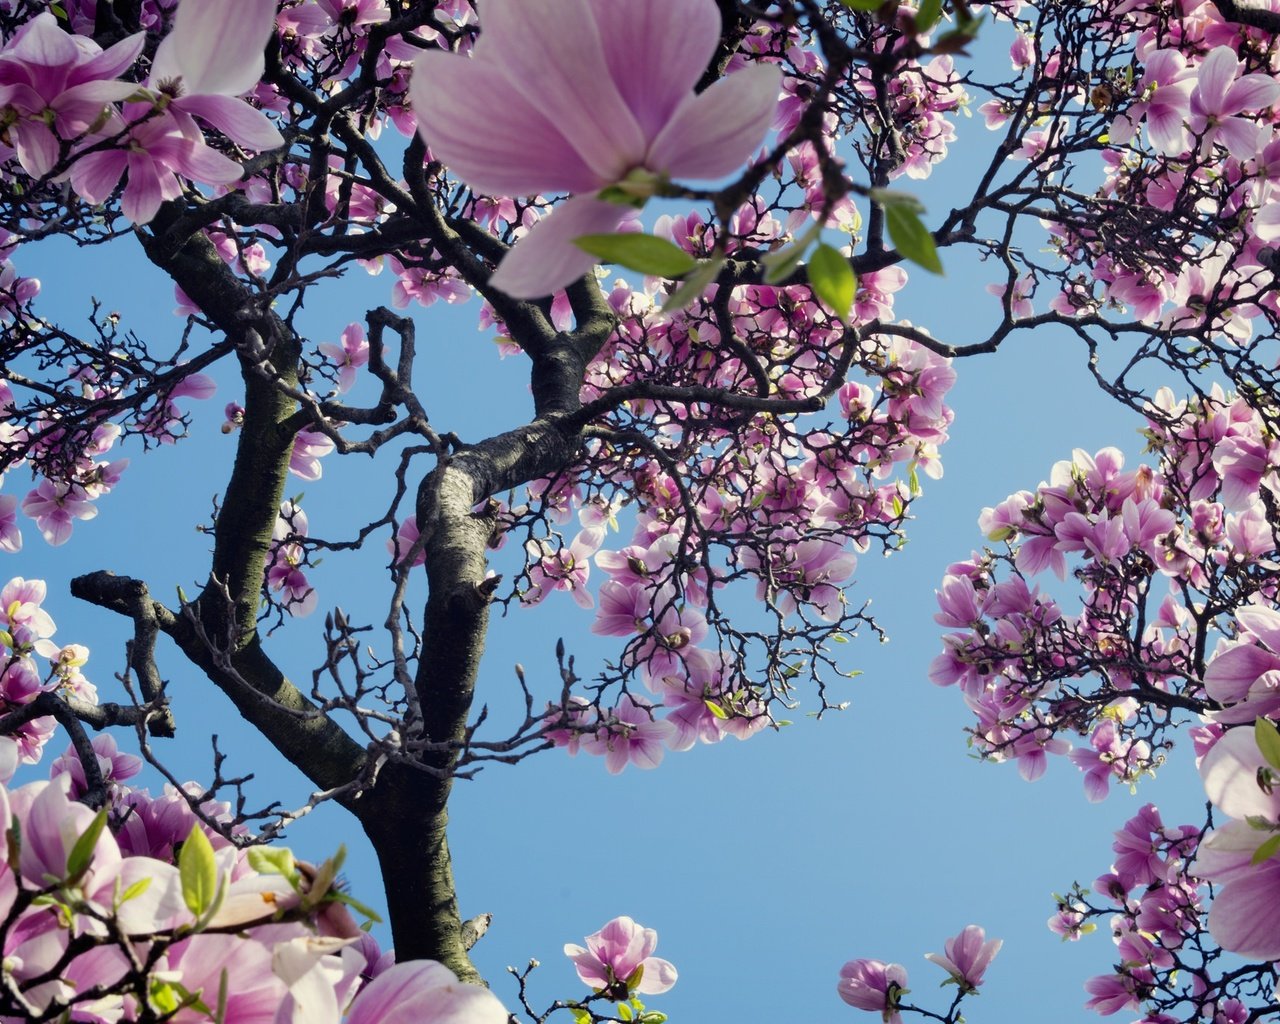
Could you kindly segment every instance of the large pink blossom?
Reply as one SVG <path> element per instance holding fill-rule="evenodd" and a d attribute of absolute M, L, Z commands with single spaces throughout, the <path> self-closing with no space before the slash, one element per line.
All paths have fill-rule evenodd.
<path fill-rule="evenodd" d="M 759 63 L 738 71 L 698 94 L 692 91 L 713 56 L 721 33 L 720 17 L 714 0 L 488 0 L 483 10 L 481 36 L 469 58 L 433 50 L 418 58 L 409 90 L 420 131 L 435 155 L 472 188 L 495 196 L 566 192 L 578 193 L 541 222 L 505 258 L 491 280 L 494 286 L 517 298 L 536 298 L 560 289 L 588 271 L 595 259 L 572 244 L 582 235 L 616 231 L 630 208 L 598 198 L 600 191 L 621 182 L 640 196 L 650 195 L 667 178 L 716 179 L 734 172 L 761 142 L 770 124 L 782 81 L 777 68 Z"/>
<path fill-rule="evenodd" d="M 674 986 L 677 979 L 676 969 L 668 961 L 651 955 L 657 944 L 657 931 L 642 927 L 626 915 L 610 920 L 600 931 L 586 937 L 586 948 L 571 943 L 564 946 L 564 952 L 573 962 L 581 980 L 595 990 L 608 990 L 613 996 L 624 998 L 623 993 L 633 991 L 652 995 L 664 993 Z M 640 974 L 639 980 L 631 981 L 638 970 Z"/>
<path fill-rule="evenodd" d="M 885 1024 L 901 1024 L 902 1018 L 897 1008 L 901 994 L 907 992 L 907 972 L 903 965 L 868 959 L 857 959 L 846 963 L 841 969 L 837 991 L 842 1000 L 855 1008 L 872 1011 L 879 1011 Z"/>
<path fill-rule="evenodd" d="M 964 992 L 973 991 L 982 984 L 986 970 L 1002 946 L 1002 940 L 986 940 L 984 930 L 978 925 L 968 925 L 957 935 L 947 940 L 945 944 L 945 954 L 928 953 L 925 958 L 945 969 Z"/>
<path fill-rule="evenodd" d="M 433 961 L 413 961 L 394 965 L 380 974 L 359 993 L 346 1019 L 346 1024 L 381 1024 L 393 1021 L 413 1021 L 419 1024 L 506 1024 L 509 1015 L 496 996 L 483 986 L 463 984 L 447 967 Z"/>
<path fill-rule="evenodd" d="M 1229 730 L 1206 755 L 1199 769 L 1208 798 L 1230 821 L 1207 836 L 1200 846 L 1195 863 L 1195 874 L 1221 886 L 1214 898 L 1208 918 L 1209 931 L 1223 948 L 1249 958 L 1268 961 L 1280 959 L 1280 861 L 1274 855 L 1254 864 L 1255 853 L 1280 827 L 1280 791 L 1272 786 L 1277 772 L 1258 748 L 1253 729 L 1247 726 Z"/>

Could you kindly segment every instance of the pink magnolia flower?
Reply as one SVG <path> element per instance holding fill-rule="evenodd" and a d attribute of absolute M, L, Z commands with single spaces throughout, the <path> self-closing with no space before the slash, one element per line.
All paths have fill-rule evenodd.
<path fill-rule="evenodd" d="M 624 694 L 615 708 L 605 713 L 594 734 L 581 739 L 581 748 L 588 753 L 605 755 L 606 768 L 610 774 L 618 774 L 631 762 L 642 768 L 655 768 L 664 757 L 664 743 L 675 731 L 669 723 L 655 719 L 654 707 L 646 701 L 634 699 L 630 694 Z"/>
<path fill-rule="evenodd" d="M 732 173 L 752 154 L 769 128 L 782 82 L 778 68 L 756 63 L 721 80 L 700 94 L 692 92 L 720 41 L 721 22 L 713 0 L 489 0 L 483 11 L 483 31 L 469 58 L 433 50 L 419 57 L 408 89 L 421 133 L 434 154 L 473 189 L 498 196 L 564 192 L 578 193 L 544 219 L 506 256 L 492 278 L 493 286 L 517 298 L 536 298 L 556 291 L 586 273 L 596 260 L 572 243 L 583 235 L 616 231 L 630 207 L 598 198 L 601 190 L 619 184 L 633 196 L 648 197 L 668 178 L 716 179 Z"/>
<path fill-rule="evenodd" d="M 675 985 L 677 978 L 676 968 L 666 960 L 652 956 L 658 937 L 655 930 L 644 928 L 626 915 L 610 920 L 600 931 L 586 937 L 587 948 L 573 944 L 566 944 L 563 951 L 573 962 L 578 975 L 583 982 L 597 991 L 608 991 L 611 997 L 624 998 L 633 991 L 652 995 L 664 993 Z"/>
<path fill-rule="evenodd" d="M 148 85 L 166 97 L 165 110 L 177 116 L 185 136 L 199 131 L 185 124 L 193 115 L 203 119 L 240 144 L 254 150 L 274 149 L 285 141 L 267 116 L 238 97 L 254 89 L 264 72 L 264 49 L 275 25 L 276 0 L 225 0 L 216 4 L 187 1 L 179 3 L 171 33 L 160 42 L 153 63 Z"/>
<path fill-rule="evenodd" d="M 1232 820 L 1205 837 L 1196 856 L 1195 873 L 1200 877 L 1220 884 L 1208 917 L 1209 931 L 1222 947 L 1254 960 L 1280 960 L 1280 861 L 1274 855 L 1255 865 L 1254 854 L 1280 827 L 1280 790 L 1272 786 L 1278 774 L 1259 749 L 1252 727 L 1230 729 L 1206 755 L 1199 769 L 1207 796 L 1220 811 Z"/>
<path fill-rule="evenodd" d="M 136 90 L 136 84 L 113 80 L 136 60 L 145 42 L 145 32 L 133 34 L 104 52 L 89 38 L 64 32 L 51 12 L 42 13 L 26 24 L 0 53 L 0 108 L 7 108 L 14 118 L 5 131 L 24 170 L 37 179 L 54 168 L 60 152 L 59 138 L 70 141 L 86 131 L 109 104 L 124 99 Z"/>
<path fill-rule="evenodd" d="M 369 346 L 363 327 L 358 323 L 351 323 L 343 330 L 339 344 L 325 343 L 319 344 L 319 350 L 338 371 L 337 391 L 344 395 L 354 385 L 358 369 L 366 365 L 369 358 Z"/>
<path fill-rule="evenodd" d="M 394 965 L 377 975 L 357 996 L 346 1019 L 346 1024 L 381 1024 L 392 1021 L 413 1021 L 417 1024 L 507 1024 L 508 1012 L 493 993 L 482 986 L 463 984 L 449 969 L 434 961 L 411 961 Z"/>
<path fill-rule="evenodd" d="M 901 1024 L 902 1018 L 897 1008 L 901 995 L 907 991 L 907 972 L 903 965 L 867 959 L 856 959 L 845 964 L 840 970 L 840 979 L 837 985 L 838 995 L 848 1004 L 859 1009 L 880 1012 L 885 1024 Z"/>
<path fill-rule="evenodd" d="M 982 984 L 986 970 L 1002 946 L 1002 940 L 985 941 L 985 931 L 978 925 L 968 925 L 956 936 L 945 941 L 945 954 L 928 953 L 925 958 L 938 965 L 948 972 L 961 990 L 967 992 L 975 990 Z"/>
<path fill-rule="evenodd" d="M 1189 125 L 1192 132 L 1201 136 L 1201 155 L 1207 154 L 1211 145 L 1218 141 L 1238 160 L 1255 157 L 1260 149 L 1260 124 L 1238 115 L 1247 112 L 1264 110 L 1280 99 L 1280 85 L 1271 76 L 1260 74 L 1239 75 L 1241 65 L 1232 47 L 1221 46 L 1211 50 L 1199 67 L 1196 87 L 1190 96 L 1190 114 Z"/>
<path fill-rule="evenodd" d="M 1241 627 L 1240 639 L 1221 642 L 1206 667 L 1204 681 L 1207 695 L 1226 706 L 1212 715 L 1216 721 L 1228 724 L 1251 722 L 1259 715 L 1270 715 L 1280 709 L 1280 611 L 1257 605 L 1240 609 L 1235 615 Z"/>

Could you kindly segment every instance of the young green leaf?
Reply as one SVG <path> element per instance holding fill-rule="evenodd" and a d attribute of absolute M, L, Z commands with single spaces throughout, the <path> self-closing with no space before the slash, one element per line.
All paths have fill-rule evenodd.
<path fill-rule="evenodd" d="M 921 0 L 915 16 L 915 28 L 918 34 L 923 34 L 927 32 L 936 24 L 942 13 L 942 0 Z"/>
<path fill-rule="evenodd" d="M 282 847 L 272 847 L 254 846 L 247 849 L 247 857 L 250 867 L 260 874 L 277 874 L 289 879 L 294 879 L 298 874 L 294 857 L 290 849 Z"/>
<path fill-rule="evenodd" d="M 718 256 L 712 259 L 698 261 L 696 268 L 682 279 L 680 284 L 668 297 L 661 308 L 661 313 L 670 314 L 684 308 L 696 300 L 716 278 L 726 261 L 724 256 Z"/>
<path fill-rule="evenodd" d="M 643 233 L 586 234 L 574 240 L 578 247 L 605 262 L 615 263 L 640 273 L 668 278 L 678 277 L 694 269 L 697 263 L 694 257 L 667 240 Z"/>
<path fill-rule="evenodd" d="M 914 208 L 903 202 L 884 206 L 889 235 L 895 247 L 902 256 L 931 272 L 940 275 L 944 273 L 933 239 Z"/>
<path fill-rule="evenodd" d="M 764 284 L 772 286 L 782 283 L 795 269 L 803 258 L 806 246 L 798 244 L 793 244 L 769 253 L 761 258 L 761 263 L 763 270 L 762 280 Z"/>
<path fill-rule="evenodd" d="M 1260 845 L 1251 857 L 1250 865 L 1257 865 L 1275 856 L 1280 847 L 1280 835 L 1275 835 L 1270 838 Z"/>
<path fill-rule="evenodd" d="M 182 847 L 178 864 L 183 898 L 186 905 L 198 919 L 213 905 L 217 894 L 218 884 L 218 872 L 213 846 L 198 824 L 193 827 Z"/>
<path fill-rule="evenodd" d="M 847 319 L 853 304 L 857 285 L 857 280 L 848 259 L 832 246 L 819 244 L 811 256 L 808 265 L 809 282 L 815 294 L 839 319 Z"/>
<path fill-rule="evenodd" d="M 1264 718 L 1258 718 L 1255 722 L 1254 736 L 1259 749 L 1268 763 L 1274 769 L 1280 772 L 1280 731 L 1273 722 Z"/>
<path fill-rule="evenodd" d="M 68 856 L 67 865 L 67 881 L 74 883 L 86 872 L 92 861 L 98 841 L 106 825 L 107 813 L 105 808 L 99 811 L 81 836 L 77 839 Z"/>

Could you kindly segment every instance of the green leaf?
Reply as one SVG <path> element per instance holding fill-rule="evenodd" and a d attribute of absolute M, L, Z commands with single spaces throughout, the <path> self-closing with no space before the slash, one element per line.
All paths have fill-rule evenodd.
<path fill-rule="evenodd" d="M 704 704 L 714 717 L 721 720 L 727 720 L 729 716 L 728 712 L 719 704 L 709 699 L 704 699 Z"/>
<path fill-rule="evenodd" d="M 1255 722 L 1254 736 L 1258 746 L 1265 759 L 1272 768 L 1280 771 L 1280 732 L 1274 723 L 1264 718 L 1258 718 Z"/>
<path fill-rule="evenodd" d="M 839 319 L 847 319 L 853 304 L 857 285 L 856 277 L 848 260 L 836 248 L 820 243 L 814 251 L 808 263 L 809 282 L 815 294 Z"/>
<path fill-rule="evenodd" d="M 640 1024 L 665 1024 L 668 1018 L 666 1014 L 656 1011 L 647 1011 L 638 1018 Z"/>
<path fill-rule="evenodd" d="M 661 308 L 662 314 L 670 314 L 684 308 L 694 302 L 718 276 L 726 261 L 722 254 L 712 259 L 698 261 L 696 268 L 686 275 L 677 289 L 670 294 Z"/>
<path fill-rule="evenodd" d="M 640 984 L 644 974 L 644 969 L 643 964 L 639 964 L 636 968 L 625 980 L 625 983 L 629 992 L 634 992 Z"/>
<path fill-rule="evenodd" d="M 75 882 L 86 872 L 92 861 L 98 841 L 106 825 L 107 813 L 105 808 L 98 812 L 83 834 L 77 839 L 68 856 L 67 865 L 67 882 Z"/>
<path fill-rule="evenodd" d="M 574 240 L 578 247 L 605 262 L 615 263 L 640 273 L 668 278 L 679 277 L 693 270 L 698 263 L 694 258 L 670 241 L 642 233 L 586 234 Z"/>
<path fill-rule="evenodd" d="M 592 1018 L 591 1014 L 588 1010 L 581 1008 L 571 1008 L 571 1015 L 576 1024 L 592 1024 Z"/>
<path fill-rule="evenodd" d="M 886 0 L 839 0 L 843 5 L 857 11 L 868 12 L 872 12 L 876 11 L 885 4 Z"/>
<path fill-rule="evenodd" d="M 366 924 L 381 923 L 383 919 L 374 910 L 348 894 L 339 890 L 331 890 L 329 897 L 332 901 L 341 903 L 351 908 L 367 919 Z"/>
<path fill-rule="evenodd" d="M 762 280 L 764 284 L 772 286 L 779 285 L 790 276 L 799 264 L 808 245 L 797 243 L 769 253 L 760 259 L 763 270 Z"/>
<path fill-rule="evenodd" d="M 895 247 L 902 256 L 929 271 L 939 275 L 943 274 L 943 269 L 933 240 L 914 207 L 906 203 L 893 203 L 884 205 L 886 221 L 890 237 Z"/>
<path fill-rule="evenodd" d="M 918 34 L 924 34 L 934 26 L 942 14 L 942 0 L 921 0 L 915 16 L 915 27 Z"/>
<path fill-rule="evenodd" d="M 130 900 L 142 895 L 150 886 L 152 882 L 152 877 L 145 877 L 140 879 L 131 885 L 121 893 L 117 903 L 117 908 Z"/>
<path fill-rule="evenodd" d="M 250 867 L 260 874 L 277 874 L 291 880 L 297 877 L 298 873 L 294 857 L 290 849 L 283 847 L 254 846 L 248 849 L 247 856 Z"/>
<path fill-rule="evenodd" d="M 624 1003 L 620 1003 L 617 1007 L 619 1018 L 625 1021 L 632 1021 L 634 1016 L 633 1012 L 630 1006 Z"/>
<path fill-rule="evenodd" d="M 922 489 L 919 480 L 917 465 L 916 461 L 912 460 L 908 468 L 908 480 L 910 493 L 912 497 L 919 497 L 922 493 Z"/>
<path fill-rule="evenodd" d="M 1274 856 L 1280 848 L 1280 835 L 1274 835 L 1259 846 L 1252 856 L 1250 863 L 1254 865 L 1260 864 Z"/>
<path fill-rule="evenodd" d="M 198 919 L 213 905 L 217 895 L 218 883 L 217 866 L 213 848 L 208 838 L 197 823 L 192 829 L 182 847 L 178 864 L 184 902 Z"/>

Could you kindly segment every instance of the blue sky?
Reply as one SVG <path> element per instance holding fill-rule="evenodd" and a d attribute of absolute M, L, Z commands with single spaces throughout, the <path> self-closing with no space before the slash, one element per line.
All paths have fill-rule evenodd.
<path fill-rule="evenodd" d="M 650 1003 L 676 1020 L 875 1020 L 840 1003 L 833 989 L 840 964 L 858 956 L 900 961 L 911 971 L 912 999 L 941 1010 L 949 997 L 941 970 L 921 959 L 970 922 L 1006 941 L 982 995 L 969 1004 L 969 1020 L 1013 1024 L 1033 1015 L 1059 1021 L 1084 1019 L 1082 982 L 1110 965 L 1113 947 L 1105 933 L 1068 946 L 1046 930 L 1053 891 L 1093 879 L 1111 864 L 1111 833 L 1149 799 L 1173 822 L 1197 820 L 1204 801 L 1188 759 L 1176 760 L 1134 797 L 1121 789 L 1097 806 L 1085 802 L 1079 772 L 1062 758 L 1032 787 L 1012 767 L 978 763 L 966 751 L 963 732 L 970 719 L 958 694 L 931 686 L 925 672 L 939 645 L 932 595 L 947 565 L 982 544 L 975 522 L 981 508 L 1044 479 L 1054 461 L 1114 443 L 1136 459 L 1140 421 L 1098 392 L 1084 370 L 1084 352 L 1068 338 L 1041 332 L 1014 336 L 999 354 L 959 362 L 952 439 L 943 449 L 944 479 L 926 482 L 905 550 L 891 559 L 863 556 L 855 595 L 868 596 L 892 643 L 863 637 L 845 647 L 846 668 L 864 673 L 844 685 L 850 710 L 814 722 L 798 711 L 790 728 L 668 756 L 659 770 L 608 777 L 600 760 L 549 752 L 513 768 L 495 767 L 456 787 L 452 806 L 454 863 L 464 917 L 489 910 L 495 921 L 474 954 L 501 999 L 515 1005 L 504 967 L 541 960 L 532 988 L 537 1006 L 584 993 L 560 949 L 623 913 L 660 932 L 659 949 L 682 973 L 675 989 Z M 111 675 L 123 666 L 124 621 L 70 599 L 66 582 L 75 574 L 103 567 L 145 579 L 161 599 L 198 584 L 207 572 L 208 539 L 197 531 L 228 473 L 234 442 L 218 431 L 223 404 L 238 396 L 228 378 L 213 401 L 198 405 L 191 439 L 135 460 L 123 481 L 64 549 L 48 549 L 30 527 L 24 552 L 9 558 L 9 574 L 46 577 L 59 640 L 92 648 L 88 672 L 105 699 L 124 699 Z M 530 411 L 523 362 L 500 358 L 476 328 L 474 304 L 418 311 L 421 395 L 436 428 L 478 438 L 518 424 Z M 19 253 L 19 270 L 43 278 L 42 310 L 71 329 L 83 323 L 91 293 L 122 313 L 124 326 L 168 349 L 181 333 L 170 288 L 127 238 L 104 249 L 79 251 L 58 243 Z M 239 721 L 228 702 L 163 644 L 160 671 L 169 681 L 181 732 L 160 751 L 179 777 L 209 777 L 209 734 L 217 731 L 232 773 L 256 772 L 249 802 L 303 803 L 305 782 Z M 535 688 L 555 689 L 554 640 L 563 637 L 584 675 L 616 648 L 589 634 L 590 618 L 561 593 L 495 622 L 478 693 L 499 719 L 520 709 L 513 664 L 522 663 Z M 986 269 L 945 253 L 945 280 L 914 271 L 897 312 L 951 342 L 976 341 L 996 310 Z M 315 534 L 333 535 L 378 515 L 391 484 L 387 465 L 330 457 L 320 482 L 298 485 Z M 304 857 L 318 860 L 344 841 L 351 852 L 346 878 L 357 897 L 377 906 L 380 891 L 372 859 L 345 812 L 328 806 L 291 830 L 289 843 Z M 378 546 L 361 558 L 331 557 L 315 575 L 322 609 L 340 603 L 357 622 L 381 620 L 384 554 Z M 370 305 L 389 302 L 392 277 L 368 278 L 357 276 L 316 292 L 300 320 L 315 342 L 332 341 Z M 278 660 L 301 682 L 318 661 L 322 613 L 282 629 L 272 642 Z M 937 212 L 967 165 L 956 155 L 922 191 Z M 26 488 L 18 473 L 7 488 Z"/>
<path fill-rule="evenodd" d="M 453 804 L 454 861 L 464 916 L 489 910 L 496 920 L 474 955 L 501 997 L 512 1002 L 504 967 L 539 959 L 533 990 L 544 1003 L 582 991 L 560 949 L 624 912 L 661 933 L 659 951 L 682 972 L 676 988 L 650 1003 L 678 1020 L 859 1017 L 833 994 L 838 966 L 857 955 L 900 961 L 910 970 L 914 997 L 929 1006 L 943 972 L 921 958 L 969 922 L 1006 942 L 968 1019 L 1011 1023 L 1053 1005 L 1056 1019 L 1084 1017 L 1082 980 L 1107 968 L 1113 947 L 1105 934 L 1065 946 L 1043 926 L 1053 909 L 1050 893 L 1108 869 L 1112 832 L 1147 799 L 1157 801 L 1169 820 L 1196 820 L 1202 800 L 1189 764 L 1175 762 L 1136 796 L 1117 790 L 1100 806 L 1085 803 L 1078 770 L 1060 758 L 1035 786 L 1021 782 L 1014 767 L 982 764 L 968 756 L 962 731 L 970 720 L 958 694 L 929 684 L 926 670 L 939 645 L 932 593 L 947 565 L 981 544 L 975 521 L 980 508 L 1043 479 L 1055 460 L 1113 443 L 1137 455 L 1139 421 L 1095 391 L 1069 338 L 1016 335 L 998 355 L 961 361 L 943 480 L 928 482 L 904 551 L 887 560 L 868 554 L 860 563 L 856 594 L 868 596 L 892 643 L 862 637 L 845 647 L 846 667 L 864 674 L 844 684 L 850 710 L 815 721 L 798 712 L 790 728 L 668 756 L 659 770 L 609 777 L 598 759 L 549 752 L 513 768 L 495 767 L 456 788 Z M 230 465 L 233 441 L 218 432 L 222 405 L 236 396 L 226 381 L 215 399 L 199 406 L 191 439 L 135 460 L 122 483 L 64 549 L 50 549 L 28 528 L 26 550 L 10 559 L 10 574 L 48 577 L 59 640 L 85 643 L 93 649 L 88 671 L 106 700 L 123 697 L 111 677 L 123 665 L 124 622 L 67 596 L 68 578 L 99 567 L 145 578 L 161 598 L 197 584 L 207 570 L 208 539 L 198 532 Z M 425 403 L 437 427 L 476 437 L 511 425 L 529 409 L 520 360 L 502 360 L 474 327 L 474 305 L 417 312 Z M 209 733 L 217 731 L 234 773 L 256 772 L 250 803 L 302 803 L 308 790 L 302 780 L 238 720 L 229 704 L 165 645 L 160 654 L 181 731 L 161 752 L 180 777 L 209 777 Z M 180 330 L 167 284 L 139 260 L 118 258 L 127 241 L 106 251 L 44 250 L 39 268 L 27 253 L 22 268 L 44 277 L 44 308 L 70 326 L 88 310 L 87 290 L 121 312 L 126 326 L 167 346 Z M 513 664 L 522 662 L 534 686 L 555 687 L 554 640 L 563 636 L 584 674 L 613 648 L 589 634 L 590 618 L 561 593 L 495 621 L 479 690 L 498 719 L 519 709 Z M 917 273 L 899 300 L 899 312 L 922 324 L 938 309 L 957 310 L 935 333 L 963 342 L 996 301 L 980 289 L 981 270 L 951 265 L 945 282 Z M 316 534 L 353 524 L 366 512 L 350 495 L 389 494 L 388 478 L 375 463 L 329 458 L 321 482 L 298 485 Z M 320 858 L 345 841 L 351 853 L 347 876 L 354 894 L 376 905 L 380 895 L 372 860 L 344 811 L 326 807 L 291 831 L 290 842 L 303 857 Z M 383 576 L 381 548 L 349 562 L 333 555 L 317 573 L 322 607 L 340 604 L 357 620 L 376 621 Z M 306 310 L 314 341 L 331 340 L 393 283 L 388 277 L 346 281 Z M 316 663 L 321 614 L 285 627 L 272 641 L 280 661 L 301 680 Z"/>

